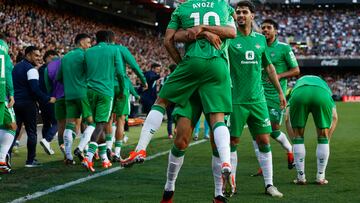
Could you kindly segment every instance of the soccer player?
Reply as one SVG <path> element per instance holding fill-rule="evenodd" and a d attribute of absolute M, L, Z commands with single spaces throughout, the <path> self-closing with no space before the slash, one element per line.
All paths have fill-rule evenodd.
<path fill-rule="evenodd" d="M 287 78 L 299 75 L 300 72 L 297 61 L 293 52 L 291 48 L 288 44 L 278 41 L 277 37 L 278 29 L 278 24 L 274 20 L 270 19 L 265 19 L 262 23 L 261 27 L 263 35 L 266 37 L 268 47 L 266 51 L 269 57 L 271 57 L 271 61 L 275 68 L 283 93 L 285 93 L 287 89 Z M 264 87 L 264 91 L 268 109 L 272 128 L 271 137 L 281 144 L 281 146 L 287 151 L 288 168 L 292 170 L 294 160 L 292 151 L 292 147 L 290 143 L 287 138 L 286 134 L 280 131 L 280 127 L 284 111 L 280 107 L 278 92 L 276 90 L 274 86 L 270 81 L 267 72 L 263 70 L 262 78 L 262 82 Z M 261 175 L 261 170 L 260 168 L 257 175 Z M 258 157 L 259 152 L 256 150 L 256 154 Z"/>
<path fill-rule="evenodd" d="M 82 152 L 90 140 L 91 135 L 95 129 L 95 125 L 93 119 L 89 102 L 87 95 L 87 80 L 85 58 L 85 50 L 91 47 L 91 39 L 89 35 L 83 33 L 76 35 L 74 43 L 75 41 L 76 48 L 67 53 L 61 60 L 61 67 L 57 75 L 57 79 L 63 83 L 64 87 L 65 98 L 62 99 L 58 106 L 59 107 L 65 108 L 65 114 L 66 124 L 64 134 L 64 142 L 66 158 L 65 163 L 68 164 L 73 164 L 72 147 L 73 140 L 76 135 L 76 119 L 80 119 L 81 117 L 87 122 L 87 126 L 81 139 L 78 147 L 75 149 L 74 154 L 79 157 L 81 162 L 83 159 Z M 60 108 L 56 110 L 59 112 Z"/>
<path fill-rule="evenodd" d="M 14 101 L 14 92 L 11 73 L 13 66 L 11 59 L 8 53 L 9 48 L 5 40 L 5 35 L 0 32 L 0 174 L 6 173 L 10 173 L 11 169 L 10 160 L 8 156 L 8 152 L 13 142 L 15 135 L 16 127 L 15 114 L 13 109 Z M 9 98 L 7 102 L 7 97 Z"/>
<path fill-rule="evenodd" d="M 180 5 L 173 13 L 165 35 L 164 43 L 167 50 L 178 66 L 165 83 L 161 90 L 158 98 L 147 117 L 143 126 L 138 144 L 134 152 L 131 152 L 129 158 L 124 161 L 123 165 L 130 165 L 137 162 L 144 162 L 146 155 L 146 148 L 156 130 L 160 127 L 166 108 L 170 102 L 184 106 L 187 102 L 193 93 L 198 92 L 200 96 L 205 113 L 210 115 L 210 125 L 214 132 L 214 139 L 220 155 L 222 167 L 222 172 L 226 181 L 230 182 L 231 167 L 230 163 L 229 132 L 224 122 L 224 113 L 231 113 L 231 101 L 230 78 L 228 67 L 226 50 L 228 44 L 226 39 L 235 37 L 235 32 L 233 18 L 229 15 L 228 5 L 226 1 L 209 0 L 205 1 L 197 0 L 192 1 L 187 1 Z M 183 29 L 187 31 L 191 40 L 197 39 L 197 40 L 186 44 L 186 52 L 183 61 L 180 55 L 174 44 L 174 35 L 178 29 Z M 219 46 L 215 47 L 206 39 L 202 39 L 209 31 L 216 33 L 225 30 L 227 35 L 223 37 L 223 43 L 218 43 Z"/>
<path fill-rule="evenodd" d="M 105 168 L 111 167 L 111 163 L 108 159 L 106 152 L 106 145 L 104 132 L 104 128 L 111 115 L 112 105 L 114 94 L 114 77 L 117 76 L 119 81 L 124 81 L 124 66 L 118 48 L 111 44 L 111 38 L 112 34 L 108 31 L 103 30 L 96 33 L 96 37 L 97 45 L 90 48 L 85 52 L 85 59 L 86 67 L 85 71 L 87 76 L 88 97 L 92 112 L 93 118 L 96 124 L 96 128 L 92 134 L 87 154 L 82 163 L 89 171 L 94 172 L 93 163 L 93 157 L 98 147 L 99 149 L 99 153 L 102 160 L 102 166 Z"/>
<path fill-rule="evenodd" d="M 130 114 L 130 105 L 129 101 L 130 93 L 130 88 L 131 82 L 126 72 L 126 64 L 130 65 L 129 66 L 140 79 L 143 85 L 143 89 L 146 90 L 148 86 L 145 77 L 135 59 L 127 47 L 117 44 L 113 45 L 119 50 L 121 58 L 123 62 L 123 71 L 125 76 L 123 85 L 118 84 L 118 81 L 115 81 L 115 88 L 114 86 L 115 91 L 113 112 L 115 113 L 116 117 L 115 147 L 115 153 L 113 159 L 114 161 L 119 162 L 121 157 L 120 155 L 122 144 L 123 146 L 124 130 L 125 120 L 126 116 Z M 106 136 L 107 150 L 108 158 L 111 153 L 112 143 L 113 138 L 112 134 L 107 132 Z M 115 35 L 113 35 L 111 40 L 113 44 L 115 42 Z M 108 123 L 108 129 L 112 129 L 109 127 L 112 123 L 112 118 Z M 120 86 L 122 86 L 122 90 L 120 90 Z"/>
<path fill-rule="evenodd" d="M 232 175 L 235 183 L 235 179 L 237 162 L 237 149 L 244 126 L 247 122 L 251 134 L 253 138 L 253 143 L 259 147 L 259 156 L 258 160 L 262 169 L 265 183 L 265 193 L 275 197 L 281 197 L 283 196 L 273 184 L 272 157 L 271 149 L 269 140 L 269 136 L 272 131 L 263 88 L 261 78 L 262 67 L 267 73 L 269 79 L 274 86 L 278 95 L 279 104 L 282 109 L 286 106 L 286 101 L 277 77 L 275 69 L 266 51 L 267 47 L 266 38 L 261 34 L 252 31 L 252 25 L 255 15 L 255 7 L 253 3 L 249 1 L 241 1 L 236 5 L 237 25 L 237 37 L 230 41 L 229 51 L 230 72 L 233 85 L 232 92 L 232 97 L 233 111 L 230 116 L 231 152 L 231 163 L 234 172 Z"/>
<path fill-rule="evenodd" d="M 288 133 L 292 139 L 295 163 L 295 166 L 297 170 L 297 177 L 294 181 L 295 184 L 299 184 L 301 185 L 306 184 L 305 169 L 305 156 L 304 133 L 309 113 L 312 113 L 318 137 L 318 143 L 316 151 L 317 161 L 317 166 L 316 183 L 321 185 L 328 184 L 328 180 L 325 177 L 325 169 L 326 169 L 330 153 L 329 144 L 331 138 L 337 125 L 338 118 L 335 104 L 332 98 L 332 92 L 324 80 L 317 76 L 307 75 L 309 76 L 304 76 L 297 80 L 297 81 L 291 92 L 287 112 L 286 120 Z"/>

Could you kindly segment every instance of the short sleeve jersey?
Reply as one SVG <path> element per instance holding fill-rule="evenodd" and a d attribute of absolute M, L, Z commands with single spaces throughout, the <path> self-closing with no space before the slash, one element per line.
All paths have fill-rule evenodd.
<path fill-rule="evenodd" d="M 295 56 L 289 44 L 279 42 L 277 38 L 268 48 L 266 52 L 267 52 L 268 56 L 270 56 L 272 63 L 276 69 L 276 73 L 279 74 L 287 71 L 293 68 L 298 67 L 298 64 Z M 269 79 L 267 71 L 263 71 L 262 78 L 266 98 L 270 97 L 275 98 L 278 102 L 278 94 L 275 87 L 274 86 Z M 283 92 L 285 93 L 287 89 L 287 78 L 281 78 L 280 81 L 279 81 Z"/>
<path fill-rule="evenodd" d="M 99 93 L 113 97 L 114 95 L 114 86 L 115 76 L 119 76 L 124 77 L 123 62 L 120 57 L 120 53 L 117 47 L 107 43 L 101 42 L 95 46 L 90 48 L 86 50 L 85 54 L 86 70 L 87 79 L 88 83 L 88 87 Z"/>
<path fill-rule="evenodd" d="M 263 35 L 253 31 L 247 36 L 244 36 L 239 30 L 235 39 L 230 40 L 230 45 L 228 50 L 229 54 L 230 68 L 230 73 L 232 81 L 233 86 L 232 90 L 232 94 L 233 104 L 247 104 L 254 103 L 265 102 L 264 90 L 261 79 L 262 69 L 272 63 L 269 57 L 266 52 L 267 46 L 266 40 Z"/>
<path fill-rule="evenodd" d="M 61 60 L 61 68 L 58 74 L 63 82 L 64 86 L 65 100 L 79 99 L 85 97 L 87 92 L 87 83 L 85 71 L 85 51 L 80 48 L 76 48 L 66 54 Z"/>
<path fill-rule="evenodd" d="M 177 30 L 181 28 L 186 29 L 196 26 L 200 25 L 221 26 L 232 26 L 235 30 L 235 25 L 233 17 L 232 18 L 233 11 L 225 0 L 188 0 L 180 5 L 172 14 L 171 19 L 169 23 L 167 28 L 170 29 Z M 223 42 L 220 50 L 217 50 L 210 42 L 205 39 L 198 39 L 194 42 L 188 43 L 185 44 L 185 57 L 194 57 L 203 58 L 207 59 L 215 57 L 222 57 L 226 58 L 226 50 L 228 46 L 228 40 L 223 40 Z"/>

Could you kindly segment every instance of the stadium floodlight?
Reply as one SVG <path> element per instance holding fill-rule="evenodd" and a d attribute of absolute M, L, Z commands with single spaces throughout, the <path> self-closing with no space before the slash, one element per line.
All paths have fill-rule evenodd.
<path fill-rule="evenodd" d="M 119 14 L 122 13 L 122 10 L 117 10 L 118 15 Z"/>
<path fill-rule="evenodd" d="M 88 2 L 89 5 L 93 5 L 93 2 L 91 1 Z"/>
<path fill-rule="evenodd" d="M 156 3 L 160 3 L 158 1 L 154 0 L 151 2 L 158 4 Z"/>

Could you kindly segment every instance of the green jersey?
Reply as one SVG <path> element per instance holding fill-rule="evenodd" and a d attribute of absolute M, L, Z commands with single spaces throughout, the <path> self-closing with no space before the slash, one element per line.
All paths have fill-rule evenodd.
<path fill-rule="evenodd" d="M 124 68 L 123 62 L 121 59 L 119 49 L 113 45 L 102 42 L 95 46 L 90 48 L 85 52 L 86 72 L 88 84 L 88 88 L 89 88 L 99 93 L 107 95 L 113 97 L 114 95 L 114 81 L 115 81 L 114 77 L 117 76 L 124 77 L 124 72 L 123 68 Z"/>
<path fill-rule="evenodd" d="M 14 94 L 12 79 L 12 74 L 11 74 L 13 66 L 11 59 L 8 53 L 9 48 L 6 42 L 2 40 L 0 40 L 0 102 L 4 102 L 7 95 L 9 96 L 13 96 Z"/>
<path fill-rule="evenodd" d="M 279 74 L 287 71 L 293 68 L 299 67 L 295 56 L 291 48 L 288 44 L 280 42 L 279 42 L 277 38 L 269 47 L 268 45 L 267 53 L 271 58 L 272 63 L 276 69 L 276 73 Z M 278 95 L 278 91 L 277 93 L 276 89 L 269 79 L 267 71 L 263 71 L 262 78 L 266 98 L 270 97 L 275 98 L 279 103 Z M 287 89 L 287 78 L 281 78 L 279 82 L 281 86 L 283 92 L 285 93 Z"/>
<path fill-rule="evenodd" d="M 86 97 L 87 91 L 87 80 L 85 72 L 85 51 L 80 48 L 75 48 L 66 54 L 61 60 L 61 66 L 57 74 L 57 80 L 63 83 L 64 87 L 64 92 L 66 101 L 67 100 L 80 99 Z"/>
<path fill-rule="evenodd" d="M 332 92 L 331 90 L 325 81 L 320 78 L 321 77 L 311 75 L 307 75 L 298 79 L 295 85 L 292 90 L 292 94 L 297 88 L 304 86 L 315 86 L 320 87 L 325 90 L 326 90 L 329 95 L 332 96 Z"/>
<path fill-rule="evenodd" d="M 135 73 L 140 79 L 143 84 L 147 83 L 146 82 L 146 79 L 141 69 L 137 63 L 135 59 L 127 47 L 120 45 L 115 45 L 118 49 L 120 51 L 120 55 L 123 61 L 123 66 L 124 76 L 127 77 L 128 77 L 126 71 L 126 64 L 130 65 L 129 66 Z M 126 82 L 125 81 L 124 88 L 125 90 L 129 90 L 130 87 L 128 83 Z M 118 82 L 115 82 L 115 85 L 118 85 Z M 117 77 L 114 78 L 117 80 Z"/>
<path fill-rule="evenodd" d="M 180 5 L 172 14 L 171 19 L 169 23 L 167 28 L 170 29 L 177 30 L 181 28 L 186 29 L 196 26 L 200 25 L 223 26 L 233 26 L 235 30 L 234 18 L 232 17 L 233 11 L 225 0 L 188 0 Z M 194 42 L 188 43 L 185 44 L 185 57 L 194 57 L 203 58 L 207 59 L 215 57 L 222 57 L 226 58 L 226 52 L 228 45 L 228 40 L 223 40 L 223 42 L 220 50 L 216 49 L 210 42 L 205 39 L 198 39 Z"/>
<path fill-rule="evenodd" d="M 244 36 L 239 30 L 235 39 L 230 40 L 230 45 L 228 50 L 229 54 L 230 68 L 230 73 L 232 81 L 233 86 L 232 91 L 232 96 L 233 104 L 247 104 L 254 103 L 265 102 L 264 89 L 262 83 L 261 76 L 263 68 L 268 66 L 271 62 L 269 57 L 266 52 L 267 46 L 265 36 L 256 32 L 252 31 L 248 36 Z"/>

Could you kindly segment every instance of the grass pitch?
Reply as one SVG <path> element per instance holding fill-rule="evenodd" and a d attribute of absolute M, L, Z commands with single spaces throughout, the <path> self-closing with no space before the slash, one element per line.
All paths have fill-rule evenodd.
<path fill-rule="evenodd" d="M 304 186 L 295 185 L 291 183 L 296 176 L 295 170 L 288 170 L 285 152 L 278 143 L 272 140 L 272 145 L 274 172 L 274 183 L 285 196 L 281 199 L 275 199 L 264 195 L 263 177 L 249 177 L 257 170 L 258 166 L 253 149 L 249 132 L 245 129 L 238 150 L 238 159 L 237 182 L 238 194 L 231 198 L 229 202 L 356 202 L 360 202 L 360 186 L 359 182 L 360 176 L 360 103 L 337 103 L 339 119 L 338 127 L 331 140 L 330 155 L 326 176 L 329 181 L 329 185 L 319 186 L 314 184 L 316 172 L 316 134 L 312 119 L 308 119 L 308 125 L 305 133 L 306 157 L 306 173 L 309 184 Z M 98 178 L 43 196 L 31 202 L 123 202 L 129 203 L 136 202 L 160 202 L 166 178 L 167 154 L 128 169 L 124 169 L 108 175 Z M 52 156 L 46 155 L 39 145 L 38 152 L 38 159 L 45 165 L 40 168 L 24 168 L 26 153 L 26 147 L 22 147 L 19 152 L 13 159 L 13 167 L 17 174 L 1 176 L 0 185 L 0 202 L 7 202 L 38 191 L 42 191 L 54 186 L 63 184 L 90 175 L 79 165 L 69 167 L 63 164 L 62 157 L 55 141 L 51 144 L 56 150 L 56 154 Z M 185 160 L 177 181 L 174 202 L 211 202 L 213 195 L 213 181 L 211 169 L 211 151 L 209 141 L 201 144 L 190 147 L 185 154 Z M 152 140 L 148 150 L 149 155 L 168 150 L 172 147 L 172 141 L 167 139 L 165 124 Z M 129 143 L 122 150 L 123 155 L 127 154 L 134 146 L 138 139 L 140 127 L 133 127 L 128 134 L 130 138 Z M 102 171 L 98 162 L 97 171 Z"/>

